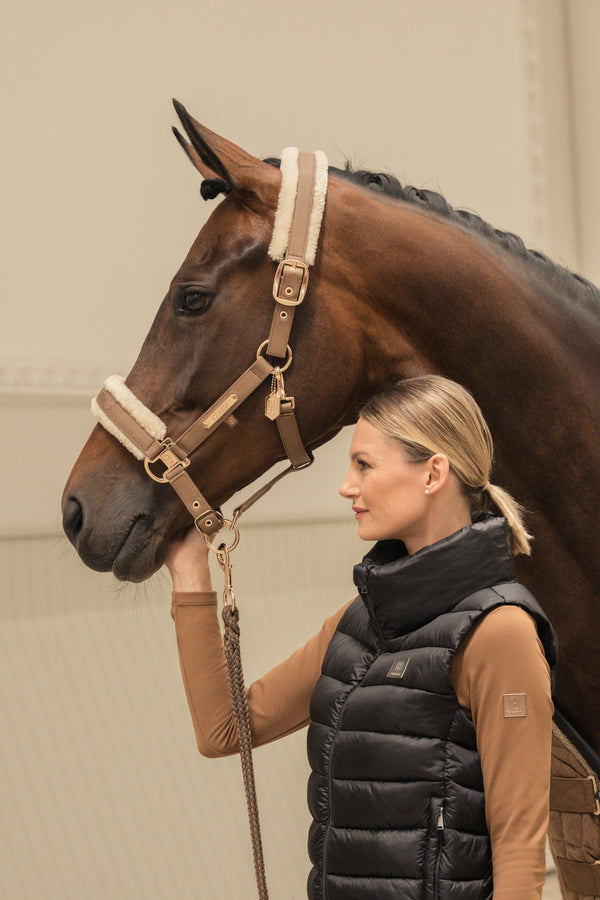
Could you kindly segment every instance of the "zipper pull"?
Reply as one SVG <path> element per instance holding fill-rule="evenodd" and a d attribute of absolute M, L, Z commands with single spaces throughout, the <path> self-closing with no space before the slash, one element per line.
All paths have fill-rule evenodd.
<path fill-rule="evenodd" d="M 437 823 L 437 830 L 444 830 L 444 826 L 443 809 L 444 811 L 443 804 L 440 808 Z"/>

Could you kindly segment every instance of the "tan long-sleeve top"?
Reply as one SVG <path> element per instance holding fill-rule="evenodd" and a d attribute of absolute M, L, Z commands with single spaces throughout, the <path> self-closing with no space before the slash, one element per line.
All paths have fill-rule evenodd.
<path fill-rule="evenodd" d="M 539 900 L 542 895 L 545 867 L 545 843 L 548 821 L 552 707 L 549 670 L 533 619 L 519 607 L 502 606 L 482 617 L 461 644 L 452 664 L 452 682 L 460 704 L 473 719 L 482 766 L 486 803 L 486 817 L 491 839 L 495 900 Z M 237 753 L 237 730 L 231 706 L 228 679 L 215 593 L 173 593 L 172 611 L 183 678 L 200 753 L 210 758 Z M 324 653 L 347 605 L 326 620 L 320 631 L 290 657 L 249 686 L 247 694 L 254 745 L 259 746 L 300 729 L 309 722 L 309 701 L 320 674 Z"/>

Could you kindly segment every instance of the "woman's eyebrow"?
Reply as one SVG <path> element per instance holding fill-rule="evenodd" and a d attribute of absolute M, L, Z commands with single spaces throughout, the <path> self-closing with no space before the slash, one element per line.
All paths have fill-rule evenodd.
<path fill-rule="evenodd" d="M 356 450 L 350 454 L 351 461 L 355 461 L 358 457 L 368 457 L 380 461 L 384 458 L 379 456 L 378 456 L 368 451 Z"/>

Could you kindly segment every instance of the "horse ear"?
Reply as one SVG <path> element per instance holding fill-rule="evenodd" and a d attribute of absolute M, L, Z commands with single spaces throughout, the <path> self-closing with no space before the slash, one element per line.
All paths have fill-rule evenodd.
<path fill-rule="evenodd" d="M 218 177 L 224 180 L 234 194 L 244 195 L 250 192 L 255 193 L 265 202 L 276 202 L 280 179 L 278 170 L 248 153 L 233 143 L 215 133 L 194 119 L 178 101 L 174 100 L 173 103 L 190 143 L 174 128 L 175 136 L 198 171 L 207 179 Z"/>
<path fill-rule="evenodd" d="M 203 163 L 201 158 L 194 148 L 185 138 L 176 127 L 173 126 L 172 130 L 178 142 L 194 166 L 205 179 L 210 179 L 215 178 L 215 172 Z"/>

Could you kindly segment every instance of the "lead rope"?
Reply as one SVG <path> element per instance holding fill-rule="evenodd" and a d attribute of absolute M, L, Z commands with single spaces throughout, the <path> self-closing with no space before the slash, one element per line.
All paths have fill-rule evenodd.
<path fill-rule="evenodd" d="M 231 520 L 224 520 L 224 527 L 229 528 L 233 536 L 232 544 L 222 543 L 215 548 L 209 535 L 203 535 L 209 549 L 214 552 L 224 576 L 224 584 L 222 616 L 224 624 L 224 650 L 228 671 L 231 699 L 238 732 L 238 742 L 254 861 L 255 875 L 259 900 L 269 900 L 266 878 L 253 764 L 251 730 L 241 655 L 239 615 L 232 584 L 230 552 L 237 547 L 240 535 L 237 523 L 240 517 L 284 476 L 295 470 L 293 465 L 278 474 L 243 503 L 235 508 Z"/>
<path fill-rule="evenodd" d="M 239 749 L 248 814 L 257 887 L 259 900 L 269 900 L 265 870 L 253 765 L 250 720 L 244 681 L 240 644 L 239 614 L 231 581 L 231 564 L 228 547 L 223 542 L 216 551 L 217 560 L 224 574 L 225 581 L 222 616 L 224 624 L 224 649 L 228 670 L 232 706 L 237 725 Z"/>

